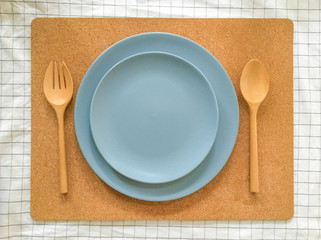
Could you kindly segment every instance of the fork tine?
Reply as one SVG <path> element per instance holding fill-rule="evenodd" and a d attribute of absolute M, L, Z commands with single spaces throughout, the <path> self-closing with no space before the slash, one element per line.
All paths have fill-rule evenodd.
<path fill-rule="evenodd" d="M 54 61 L 54 88 L 56 89 L 61 88 L 59 80 L 58 71 L 57 61 Z"/>
<path fill-rule="evenodd" d="M 64 73 L 62 68 L 62 64 L 63 63 L 59 62 L 59 78 L 61 89 L 65 89 L 66 87 L 66 85 Z"/>
<path fill-rule="evenodd" d="M 71 75 L 69 71 L 69 70 L 64 62 L 62 62 L 63 67 L 62 65 L 64 76 L 65 83 L 66 88 L 73 88 L 73 83 Z"/>
<path fill-rule="evenodd" d="M 48 66 L 45 74 L 44 81 L 44 89 L 50 89 L 54 87 L 53 84 L 54 86 L 53 77 L 53 61 L 51 61 Z"/>

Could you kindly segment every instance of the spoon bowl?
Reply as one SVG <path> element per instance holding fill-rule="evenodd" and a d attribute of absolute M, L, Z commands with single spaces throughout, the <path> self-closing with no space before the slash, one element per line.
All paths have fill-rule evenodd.
<path fill-rule="evenodd" d="M 240 86 L 242 94 L 246 101 L 250 104 L 260 104 L 265 98 L 269 90 L 269 80 L 268 75 L 262 62 L 256 59 L 251 59 L 246 65 L 243 70 L 241 77 Z"/>

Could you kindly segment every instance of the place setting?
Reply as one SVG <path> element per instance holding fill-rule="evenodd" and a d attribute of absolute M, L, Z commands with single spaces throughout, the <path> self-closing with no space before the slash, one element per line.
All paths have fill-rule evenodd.
<path fill-rule="evenodd" d="M 293 27 L 287 20 L 280 20 L 276 23 L 269 20 L 236 19 L 232 21 L 213 19 L 187 21 L 179 19 L 36 19 L 32 26 L 32 95 L 31 216 L 37 220 L 95 220 L 174 219 L 178 220 L 245 219 L 289 219 L 293 214 L 293 130 L 289 123 L 293 122 L 293 112 L 287 110 L 293 103 L 291 63 L 287 61 L 294 57 L 290 46 L 293 40 Z M 273 36 L 263 41 L 263 36 L 280 35 L 284 29 L 290 29 L 289 33 L 279 39 L 279 46 L 271 50 L 276 40 Z M 282 46 L 285 53 L 278 56 L 287 64 L 282 67 L 272 65 L 276 58 L 275 54 Z M 107 33 L 89 32 L 100 25 Z M 199 26 L 199 35 L 193 38 L 192 28 Z M 246 38 L 249 33 L 254 34 L 258 41 Z M 49 29 L 60 28 L 59 36 Z M 63 34 L 71 29 L 75 30 L 69 36 Z M 291 87 L 276 90 L 282 84 Z M 123 29 L 122 33 L 115 31 L 116 27 Z M 148 21 L 156 27 L 147 27 Z M 136 27 L 128 29 L 129 22 Z"/>

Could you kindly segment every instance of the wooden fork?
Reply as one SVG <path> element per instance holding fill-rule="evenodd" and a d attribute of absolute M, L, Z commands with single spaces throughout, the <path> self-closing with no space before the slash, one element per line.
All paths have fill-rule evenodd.
<path fill-rule="evenodd" d="M 64 124 L 64 116 L 65 110 L 71 99 L 73 94 L 73 83 L 71 75 L 69 71 L 64 62 L 51 61 L 46 71 L 44 79 L 44 93 L 48 101 L 56 112 L 57 117 L 58 121 L 59 133 L 59 146 L 60 168 L 59 172 L 60 178 L 60 193 L 68 193 L 67 180 L 67 173 L 66 160 L 65 147 Z"/>

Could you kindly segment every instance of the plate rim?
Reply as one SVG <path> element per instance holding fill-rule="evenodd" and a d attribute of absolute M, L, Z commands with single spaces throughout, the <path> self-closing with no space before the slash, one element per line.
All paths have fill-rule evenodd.
<path fill-rule="evenodd" d="M 175 40 L 184 42 L 197 49 L 204 58 L 205 59 L 210 59 L 221 71 L 221 73 L 225 79 L 226 88 L 230 89 L 231 99 L 235 104 L 234 108 L 235 111 L 233 115 L 235 118 L 234 130 L 230 133 L 230 141 L 229 148 L 224 155 L 223 164 L 218 166 L 214 175 L 207 177 L 200 183 L 193 183 L 195 186 L 191 189 L 183 189 L 179 194 L 175 193 L 165 193 L 162 187 L 160 188 L 161 196 L 157 193 L 154 192 L 147 196 L 143 193 L 136 191 L 142 186 L 134 186 L 136 193 L 130 192 L 111 181 L 107 175 L 98 167 L 98 159 L 91 160 L 86 158 L 86 155 L 91 155 L 91 157 L 100 157 L 94 152 L 86 153 L 86 146 L 82 144 L 81 135 L 88 133 L 88 129 L 80 133 L 76 131 L 76 135 L 78 143 L 86 161 L 98 177 L 108 185 L 117 191 L 123 194 L 137 199 L 149 201 L 168 201 L 184 197 L 198 191 L 200 189 L 209 183 L 222 170 L 229 158 L 234 148 L 239 128 L 239 108 L 236 93 L 233 85 L 227 73 L 219 61 L 207 50 L 199 44 L 185 37 L 176 34 L 164 32 L 145 32 L 128 37 L 121 40 L 111 46 L 104 51 L 96 58 L 88 69 L 79 87 L 76 99 L 74 116 L 75 122 L 75 128 L 82 128 L 85 123 L 77 121 L 77 116 L 82 114 L 77 109 L 80 101 L 79 98 L 79 94 L 85 84 L 85 79 L 88 78 L 92 71 L 95 70 L 95 65 L 111 50 L 118 47 L 120 45 L 129 40 L 135 41 L 135 40 L 146 37 L 153 37 L 173 38 L 173 42 Z M 117 175 L 117 178 L 121 179 L 122 183 L 127 184 L 127 179 Z M 190 174 L 194 175 L 194 172 L 203 165 L 204 161 L 201 165 Z M 146 188 L 151 189 L 149 185 L 141 188 L 145 189 Z M 178 187 L 181 187 L 179 180 Z M 181 58 L 184 55 L 180 53 Z M 165 51 L 167 52 L 174 53 L 171 51 Z M 164 186 L 165 190 L 168 186 Z M 219 99 L 218 102 L 220 106 Z"/>

